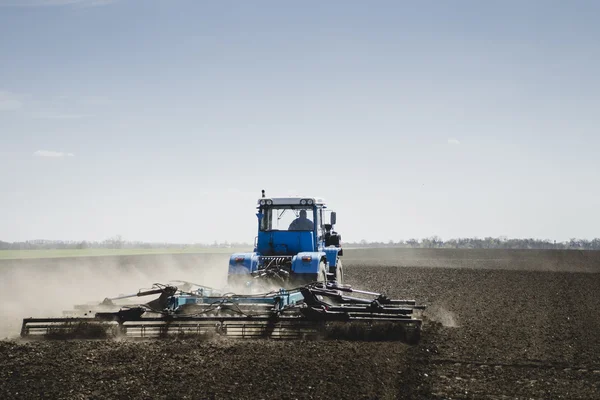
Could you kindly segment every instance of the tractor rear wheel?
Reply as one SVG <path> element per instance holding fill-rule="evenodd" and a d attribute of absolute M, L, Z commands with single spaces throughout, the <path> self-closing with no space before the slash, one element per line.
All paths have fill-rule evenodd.
<path fill-rule="evenodd" d="M 323 283 L 324 287 L 326 285 L 328 280 L 327 278 L 326 265 L 324 261 L 322 259 L 319 264 L 319 270 L 317 278 L 318 282 L 319 282 Z"/>
<path fill-rule="evenodd" d="M 343 285 L 344 277 L 342 261 L 338 258 L 336 264 L 337 265 L 336 272 L 336 279 L 337 285 Z"/>

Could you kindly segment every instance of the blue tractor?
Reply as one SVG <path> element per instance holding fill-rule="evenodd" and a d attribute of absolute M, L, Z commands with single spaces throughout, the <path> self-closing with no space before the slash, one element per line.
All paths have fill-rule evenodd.
<path fill-rule="evenodd" d="M 264 189 L 257 203 L 258 231 L 253 252 L 232 254 L 229 261 L 228 280 L 229 285 L 250 285 L 257 280 L 285 288 L 295 287 L 314 282 L 334 282 L 339 285 L 343 285 L 343 277 L 341 237 L 333 228 L 336 222 L 336 213 L 328 209 L 323 199 L 312 197 L 266 197 Z"/>

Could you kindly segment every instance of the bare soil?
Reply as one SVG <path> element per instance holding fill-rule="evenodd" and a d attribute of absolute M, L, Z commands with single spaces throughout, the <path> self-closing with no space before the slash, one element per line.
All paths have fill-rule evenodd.
<path fill-rule="evenodd" d="M 600 295 L 599 256 L 597 252 L 553 252 L 459 251 L 393 252 L 386 249 L 379 254 L 373 250 L 347 252 L 345 263 L 347 282 L 357 287 L 384 292 L 393 297 L 412 298 L 428 306 L 421 344 L 414 346 L 391 342 L 358 342 L 333 340 L 289 342 L 266 340 L 236 341 L 220 339 L 201 339 L 139 341 L 89 340 L 30 342 L 15 339 L 0 341 L 0 398 L 57 398 L 72 399 L 87 398 L 316 399 L 325 398 L 380 399 L 600 399 Z M 27 269 L 34 278 L 45 267 L 25 261 L 20 264 L 13 261 L 11 266 L 0 264 L 0 279 L 14 268 Z M 127 263 L 141 270 L 147 262 L 153 272 L 161 263 L 150 256 L 128 259 Z M 179 263 L 193 265 L 203 265 L 201 256 Z M 44 284 L 34 279 L 28 283 L 40 291 Z"/>

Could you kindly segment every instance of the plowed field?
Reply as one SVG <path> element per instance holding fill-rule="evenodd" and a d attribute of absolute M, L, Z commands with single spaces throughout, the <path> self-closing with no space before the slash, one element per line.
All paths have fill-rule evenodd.
<path fill-rule="evenodd" d="M 414 346 L 395 343 L 328 341 L 299 342 L 210 340 L 84 341 L 25 342 L 17 339 L 0 340 L 0 398 L 97 398 L 318 399 L 322 398 L 385 399 L 600 399 L 600 256 L 597 252 L 416 250 L 385 250 L 350 250 L 345 257 L 346 281 L 356 287 L 385 292 L 392 297 L 413 298 L 428 306 L 421 344 Z M 4 336 L 16 334 L 14 318 L 34 315 L 37 309 L 32 299 L 62 307 L 61 296 L 84 299 L 86 285 L 92 285 L 89 300 L 97 300 L 101 289 L 108 290 L 104 297 L 120 292 L 126 283 L 132 292 L 165 274 L 161 266 L 165 259 L 155 256 L 87 259 L 83 270 L 64 276 L 66 270 L 81 268 L 82 260 L 15 261 L 0 263 L 1 294 L 3 303 L 14 307 L 0 309 L 5 320 L 14 322 L 2 325 Z M 221 282 L 222 276 L 205 265 L 224 262 L 224 258 L 186 255 L 169 260 L 170 268 L 177 264 L 175 280 L 189 272 L 194 278 Z M 18 314 L 16 296 L 25 296 L 23 315 Z"/>

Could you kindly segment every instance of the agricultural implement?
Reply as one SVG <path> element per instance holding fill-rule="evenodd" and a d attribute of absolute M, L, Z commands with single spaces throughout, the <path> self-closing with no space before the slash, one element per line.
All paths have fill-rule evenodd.
<path fill-rule="evenodd" d="M 81 305 L 57 318 L 24 318 L 21 332 L 22 337 L 54 337 L 61 338 L 121 336 L 137 338 L 163 337 L 173 335 L 219 335 L 238 338 L 276 338 L 280 339 L 325 338 L 376 340 L 399 340 L 414 344 L 419 341 L 422 322 L 419 315 L 424 306 L 417 305 L 416 301 L 391 299 L 381 293 L 359 290 L 343 283 L 341 236 L 332 230 L 337 218 L 335 212 L 328 211 L 323 201 L 317 198 L 266 198 L 264 191 L 258 202 L 258 235 L 253 252 L 232 254 L 230 258 L 227 287 L 221 290 L 185 281 L 155 284 L 152 288 L 128 295 L 107 299 L 92 306 Z M 139 304 L 138 297 L 159 296 L 148 302 Z"/>

